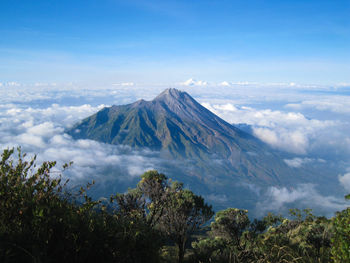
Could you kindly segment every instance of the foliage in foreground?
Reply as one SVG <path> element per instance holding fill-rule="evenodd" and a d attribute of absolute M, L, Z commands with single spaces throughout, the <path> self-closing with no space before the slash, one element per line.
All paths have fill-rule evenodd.
<path fill-rule="evenodd" d="M 334 235 L 332 241 L 332 252 L 333 258 L 336 263 L 346 262 L 350 262 L 350 207 L 340 212 L 337 212 L 334 219 Z M 345 197 L 348 201 L 350 198 L 350 194 Z"/>
<path fill-rule="evenodd" d="M 260 220 L 251 221 L 248 217 L 248 211 L 232 208 L 217 212 L 210 225 L 206 224 L 214 214 L 211 207 L 205 203 L 203 198 L 184 188 L 181 183 L 171 181 L 163 174 L 153 171 L 149 171 L 142 175 L 138 186 L 124 194 L 117 194 L 108 199 L 93 201 L 82 187 L 76 194 L 66 192 L 66 184 L 59 175 L 52 173 L 55 162 L 45 162 L 39 167 L 35 167 L 35 158 L 25 162 L 26 156 L 19 151 L 15 158 L 13 149 L 4 151 L 0 163 L 0 262 L 167 262 L 298 262 L 350 262 L 350 208 L 337 213 L 334 218 L 316 217 L 308 209 L 301 211 L 296 209 L 292 210 L 290 218 L 269 214 Z"/>
<path fill-rule="evenodd" d="M 120 212 L 116 200 L 112 198 L 107 204 L 97 201 L 92 201 L 86 194 L 82 188 L 76 197 L 65 192 L 65 185 L 60 177 L 54 178 L 50 176 L 51 169 L 55 166 L 55 162 L 45 162 L 39 167 L 35 167 L 35 158 L 29 161 L 24 161 L 25 156 L 19 151 L 16 163 L 11 156 L 14 150 L 4 150 L 0 164 L 0 262 L 157 262 L 157 256 L 160 244 L 157 240 L 159 235 L 147 225 L 143 218 L 137 215 L 127 216 Z"/>

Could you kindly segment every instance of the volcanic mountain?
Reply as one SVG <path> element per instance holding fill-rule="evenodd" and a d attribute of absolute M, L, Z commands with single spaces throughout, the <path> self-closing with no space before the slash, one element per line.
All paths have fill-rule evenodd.
<path fill-rule="evenodd" d="M 174 89 L 167 89 L 151 101 L 140 100 L 128 105 L 107 107 L 77 124 L 67 132 L 75 139 L 90 139 L 106 143 L 118 145 L 127 145 L 137 148 L 146 148 L 160 152 L 163 158 L 179 160 L 182 164 L 191 163 L 192 167 L 185 172 L 190 176 L 197 177 L 206 182 L 216 182 L 220 184 L 229 184 L 240 182 L 267 185 L 285 185 L 296 178 L 291 169 L 287 166 L 279 155 L 258 139 L 228 123 L 201 105 L 187 93 Z"/>

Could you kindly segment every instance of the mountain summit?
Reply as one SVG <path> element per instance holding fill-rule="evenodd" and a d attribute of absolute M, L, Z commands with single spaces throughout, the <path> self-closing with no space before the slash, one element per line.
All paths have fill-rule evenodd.
<path fill-rule="evenodd" d="M 113 106 L 109 108 L 105 108 L 75 126 L 69 133 L 75 138 L 86 138 L 112 144 L 121 144 L 139 148 L 143 147 L 147 147 L 153 150 L 162 150 L 164 154 L 169 153 L 172 157 L 203 158 L 207 155 L 214 154 L 220 158 L 224 158 L 234 162 L 241 152 L 255 151 L 261 149 L 261 143 L 256 139 L 250 135 L 236 128 L 223 120 L 205 108 L 192 98 L 188 93 L 180 91 L 176 89 L 167 89 L 151 101 L 140 100 L 131 104 L 120 106 Z"/>
<path fill-rule="evenodd" d="M 195 165 L 195 169 L 190 169 L 189 174 L 204 178 L 207 173 L 210 178 L 222 177 L 226 179 L 231 178 L 247 181 L 253 180 L 268 185 L 277 185 L 290 180 L 291 171 L 279 156 L 259 140 L 228 123 L 201 105 L 187 93 L 171 88 L 164 91 L 151 101 L 140 100 L 128 105 L 106 107 L 95 114 L 83 120 L 67 132 L 76 139 L 91 139 L 106 143 L 118 145 L 127 145 L 137 148 L 148 148 L 160 152 L 163 158 L 190 161 Z"/>

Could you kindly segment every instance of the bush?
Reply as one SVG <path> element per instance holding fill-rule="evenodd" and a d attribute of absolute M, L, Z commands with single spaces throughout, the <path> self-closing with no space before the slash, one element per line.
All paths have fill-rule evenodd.
<path fill-rule="evenodd" d="M 149 227 L 142 217 L 126 217 L 121 213 L 113 198 L 107 204 L 103 204 L 99 201 L 93 201 L 82 188 L 76 196 L 65 192 L 67 182 L 62 182 L 61 176 L 52 177 L 52 168 L 57 164 L 53 162 L 44 162 L 40 167 L 36 167 L 35 157 L 28 161 L 24 160 L 26 156 L 18 148 L 17 162 L 13 159 L 14 149 L 3 151 L 0 166 L 0 262 L 157 262 L 159 249 L 158 234 Z M 148 242 L 149 238 L 156 242 Z M 66 164 L 63 169 L 67 168 Z"/>

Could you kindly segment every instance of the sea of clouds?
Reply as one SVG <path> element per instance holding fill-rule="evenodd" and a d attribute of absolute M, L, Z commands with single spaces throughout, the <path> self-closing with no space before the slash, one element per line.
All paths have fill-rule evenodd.
<path fill-rule="evenodd" d="M 109 105 L 131 103 L 140 98 L 150 100 L 167 87 L 174 87 L 186 91 L 204 106 L 230 123 L 240 125 L 264 142 L 286 154 L 285 163 L 294 169 L 302 169 L 310 166 L 314 167 L 328 165 L 335 168 L 330 176 L 343 191 L 336 193 L 320 191 L 317 182 L 313 184 L 301 185 L 294 189 L 271 187 L 265 192 L 257 206 L 262 213 L 266 211 L 281 211 L 294 201 L 310 207 L 320 206 L 326 214 L 346 207 L 343 196 L 350 188 L 350 88 L 346 85 L 328 87 L 278 83 L 263 84 L 242 82 L 238 83 L 223 82 L 219 83 L 212 83 L 190 79 L 186 82 L 169 85 L 155 85 L 150 87 L 129 82 L 112 84 L 101 87 L 87 87 L 70 83 L 66 84 L 44 83 L 23 84 L 15 82 L 1 83 L 0 88 L 0 145 L 2 149 L 20 146 L 30 156 L 37 155 L 38 162 L 55 159 L 58 163 L 57 169 L 66 162 L 74 161 L 73 165 L 65 175 L 72 181 L 77 183 L 83 180 L 97 179 L 103 181 L 113 178 L 123 184 L 134 184 L 143 172 L 150 169 L 166 169 L 169 165 L 159 158 L 159 153 L 146 150 L 135 150 L 126 146 L 115 146 L 88 140 L 74 140 L 64 131 L 75 123 Z M 208 195 L 208 199 L 225 202 L 226 198 L 224 193 Z M 255 186 L 250 186 L 250 191 L 256 192 Z"/>

